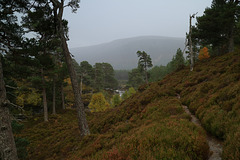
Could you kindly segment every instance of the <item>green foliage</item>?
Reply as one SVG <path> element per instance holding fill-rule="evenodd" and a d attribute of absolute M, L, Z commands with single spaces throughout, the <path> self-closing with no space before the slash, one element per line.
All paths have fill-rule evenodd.
<path fill-rule="evenodd" d="M 18 157 L 20 160 L 24 160 L 26 159 L 28 155 L 27 150 L 28 145 L 30 144 L 28 140 L 28 139 L 20 137 L 14 137 L 16 146 L 17 147 L 17 151 Z M 19 134 L 22 130 L 24 125 L 19 123 L 16 121 L 12 121 L 12 130 L 14 134 Z"/>
<path fill-rule="evenodd" d="M 164 76 L 166 76 L 168 72 L 167 73 L 167 68 L 168 67 L 164 66 L 160 65 L 162 66 L 155 66 L 151 69 L 149 71 L 150 76 L 149 81 L 151 82 L 155 82 L 164 78 Z"/>
<path fill-rule="evenodd" d="M 41 96 L 37 91 L 36 89 L 32 88 L 29 87 L 29 88 L 26 89 L 28 90 L 19 90 L 16 92 L 18 96 L 16 98 L 16 104 L 23 107 L 26 105 L 38 106 L 40 105 L 42 100 Z M 20 86 L 18 87 L 25 88 L 23 87 L 25 86 Z M 28 86 L 27 86 L 24 87 L 28 87 Z"/>
<path fill-rule="evenodd" d="M 24 10 L 23 6 L 27 5 L 27 2 L 22 0 L 18 1 L 11 0 L 7 1 L 1 1 L 0 4 L 1 8 L 0 13 L 1 32 L 0 37 L 1 41 L 0 44 L 1 50 L 1 54 L 6 53 L 11 53 L 15 48 L 20 46 L 22 38 L 23 34 L 23 30 L 19 25 L 17 15 L 14 13 L 16 12 L 20 13 L 20 12 L 24 11 Z M 15 10 L 15 12 L 11 11 L 14 10 Z"/>
<path fill-rule="evenodd" d="M 143 71 L 145 75 L 145 82 L 148 83 L 148 76 L 147 69 L 153 66 L 152 61 L 150 57 L 150 55 L 149 55 L 144 51 L 140 52 L 142 51 L 137 51 L 137 54 L 139 58 L 138 63 L 138 69 L 139 67 L 140 71 Z"/>
<path fill-rule="evenodd" d="M 136 93 L 135 89 L 132 87 L 131 87 L 123 93 L 121 98 L 122 98 L 123 101 L 130 97 Z"/>
<path fill-rule="evenodd" d="M 150 77 L 149 81 L 151 82 L 155 82 L 156 81 L 161 80 L 168 74 L 176 70 L 178 70 L 182 69 L 185 65 L 186 64 L 185 59 L 183 55 L 183 53 L 180 48 L 179 48 L 176 53 L 176 55 L 174 55 L 172 59 L 167 65 L 168 66 L 158 66 L 160 67 L 156 66 L 154 67 L 150 70 L 149 71 Z"/>
<path fill-rule="evenodd" d="M 149 55 L 144 51 L 140 52 L 142 51 L 137 51 L 137 54 L 139 58 L 138 65 L 138 66 L 144 70 L 148 68 L 152 67 L 152 61 L 150 57 L 150 55 Z"/>
<path fill-rule="evenodd" d="M 229 1 L 223 1 L 215 0 L 214 2 L 213 0 L 211 7 L 205 9 L 203 16 L 197 17 L 197 22 L 196 26 L 193 30 L 193 36 L 200 44 L 204 46 L 207 45 L 212 45 L 214 51 L 214 55 L 217 55 L 225 53 L 229 51 L 230 51 L 229 48 L 232 40 L 234 44 L 234 39 L 237 39 L 238 37 L 239 28 L 236 27 L 239 22 L 239 13 L 240 9 L 239 6 L 239 2 L 235 0 Z"/>
<path fill-rule="evenodd" d="M 112 105 L 113 107 L 118 106 L 121 102 L 121 98 L 119 94 L 115 94 L 112 99 L 112 101 L 111 99 Z"/>
<path fill-rule="evenodd" d="M 12 129 L 13 133 L 20 133 L 20 132 L 23 128 L 24 125 L 19 123 L 16 121 L 12 121 L 11 126 L 12 124 Z"/>
<path fill-rule="evenodd" d="M 80 75 L 82 76 L 83 80 L 83 84 L 85 84 L 85 85 L 93 87 L 94 83 L 93 85 L 94 77 L 94 70 L 92 66 L 86 61 L 82 61 L 80 64 Z"/>
<path fill-rule="evenodd" d="M 116 89 L 118 87 L 118 83 L 116 79 L 114 77 L 114 71 L 112 65 L 108 63 L 96 63 L 94 66 L 95 77 L 94 84 L 94 88 L 99 91 L 103 89 L 111 88 L 112 89 Z"/>
<path fill-rule="evenodd" d="M 177 50 L 177 51 L 175 56 L 173 60 L 172 59 L 174 67 L 176 69 L 177 69 L 185 64 L 185 59 L 183 55 L 183 53 L 180 48 Z"/>
<path fill-rule="evenodd" d="M 132 87 L 130 87 L 128 91 L 128 93 L 129 97 L 136 93 L 135 89 Z"/>
<path fill-rule="evenodd" d="M 143 75 L 139 68 L 134 68 L 136 69 L 132 69 L 131 72 L 128 73 L 129 77 L 128 84 L 133 87 L 136 88 L 137 88 L 142 84 L 144 83 Z"/>
<path fill-rule="evenodd" d="M 129 97 L 128 92 L 129 91 L 125 91 L 122 95 L 121 98 L 123 101 L 127 99 Z"/>
<path fill-rule="evenodd" d="M 87 106 L 90 108 L 91 112 L 97 112 L 104 111 L 109 108 L 110 108 L 110 105 L 106 100 L 103 94 L 100 92 L 101 93 L 97 93 L 93 94 L 89 105 Z"/>
<path fill-rule="evenodd" d="M 26 159 L 28 155 L 27 148 L 30 143 L 28 140 L 29 139 L 16 137 L 15 140 L 15 145 L 16 143 L 18 157 L 20 160 L 24 160 Z"/>

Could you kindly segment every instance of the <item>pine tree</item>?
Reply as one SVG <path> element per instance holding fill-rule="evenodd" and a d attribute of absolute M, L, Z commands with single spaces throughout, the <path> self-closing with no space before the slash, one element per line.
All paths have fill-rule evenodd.
<path fill-rule="evenodd" d="M 64 55 L 69 73 L 71 79 L 73 91 L 74 93 L 75 104 L 78 110 L 78 123 L 80 131 L 81 136 L 89 135 L 90 133 L 88 126 L 87 120 L 86 119 L 86 115 L 84 110 L 84 106 L 81 97 L 80 89 L 78 84 L 76 72 L 74 68 L 72 63 L 72 59 L 67 43 L 67 38 L 64 29 L 63 13 L 64 11 L 65 5 L 71 7 L 73 12 L 75 12 L 79 6 L 79 0 L 71 0 L 66 4 L 64 4 L 64 0 L 59 1 L 57 0 L 50 0 L 53 6 L 52 10 L 54 14 L 54 18 L 56 26 L 57 33 L 60 37 L 63 51 L 63 55 Z"/>
<path fill-rule="evenodd" d="M 152 59 L 151 61 L 150 55 L 149 55 L 144 51 L 140 52 L 142 51 L 137 51 L 137 54 L 139 58 L 138 65 L 140 69 L 144 71 L 145 77 L 145 82 L 148 83 L 148 76 L 147 69 L 153 66 L 152 63 Z"/>
<path fill-rule="evenodd" d="M 131 70 L 128 74 L 128 76 L 129 78 L 127 83 L 131 86 L 135 88 L 136 89 L 142 84 L 144 83 L 144 78 L 143 80 L 144 75 L 143 74 L 139 68 L 135 68 Z"/>
<path fill-rule="evenodd" d="M 11 124 L 11 120 L 9 110 L 8 108 L 10 103 L 8 101 L 6 92 L 2 63 L 2 55 L 10 55 L 17 51 L 16 50 L 20 49 L 21 45 L 23 31 L 19 25 L 18 26 L 17 18 L 15 12 L 20 12 L 24 10 L 24 6 L 27 6 L 27 3 L 24 1 L 18 0 L 20 1 L 9 0 L 7 1 L 0 1 L 0 118 L 0 128 L 1 132 L 0 141 L 0 159 L 5 160 L 16 160 L 18 159 L 16 147 L 13 136 Z"/>
<path fill-rule="evenodd" d="M 215 55 L 222 54 L 228 52 L 232 52 L 234 49 L 234 42 L 239 32 L 239 27 L 238 29 L 237 25 L 239 22 L 239 14 L 240 10 L 239 5 L 239 1 L 237 0 L 213 0 L 211 7 L 205 9 L 203 16 L 197 17 L 197 21 L 196 26 L 193 30 L 193 37 L 198 40 L 199 43 L 204 46 L 209 45 L 211 45 L 215 54 Z"/>
<path fill-rule="evenodd" d="M 185 64 L 185 59 L 183 55 L 183 53 L 180 48 L 177 50 L 175 57 L 174 58 L 173 66 L 174 64 L 174 69 L 177 69 Z"/>

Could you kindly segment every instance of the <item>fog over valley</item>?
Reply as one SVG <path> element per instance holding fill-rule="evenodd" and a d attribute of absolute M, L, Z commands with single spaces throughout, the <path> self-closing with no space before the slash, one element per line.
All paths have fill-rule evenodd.
<path fill-rule="evenodd" d="M 69 49 L 73 55 L 75 60 L 79 63 L 82 61 L 87 61 L 93 65 L 98 62 L 105 62 L 109 63 L 116 69 L 126 69 L 128 70 L 137 67 L 138 58 L 136 53 L 138 50 L 147 52 L 151 57 L 154 65 L 165 65 L 171 60 L 173 56 L 176 52 L 178 48 L 184 49 L 185 38 L 166 37 L 158 36 L 139 36 L 141 37 L 136 37 L 116 40 L 111 42 L 102 44 L 84 47 L 74 48 Z"/>

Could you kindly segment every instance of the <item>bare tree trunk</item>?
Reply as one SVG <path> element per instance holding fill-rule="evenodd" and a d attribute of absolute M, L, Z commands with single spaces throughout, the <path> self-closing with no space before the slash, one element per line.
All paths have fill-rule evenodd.
<path fill-rule="evenodd" d="M 18 160 L 16 147 L 12 131 L 10 113 L 9 115 L 9 110 L 7 107 L 7 103 L 8 101 L 6 95 L 6 90 L 4 81 L 3 76 L 3 72 L 1 60 L 1 54 L 0 57 L 0 159 L 3 160 Z"/>
<path fill-rule="evenodd" d="M 53 104 L 52 108 L 53 106 L 53 111 L 52 111 L 55 116 L 56 113 L 56 104 L 55 106 L 56 102 L 56 85 L 55 78 L 53 78 Z"/>
<path fill-rule="evenodd" d="M 193 53 L 192 44 L 192 37 L 191 39 L 192 33 L 192 24 L 191 26 L 192 22 L 192 17 L 193 19 L 194 15 L 190 15 L 190 19 L 189 32 L 189 44 L 190 58 L 190 63 L 191 61 L 190 66 L 190 71 L 193 71 L 194 63 Z"/>
<path fill-rule="evenodd" d="M 47 122 L 48 120 L 48 111 L 47 102 L 46 93 L 45 82 L 43 68 L 41 70 L 42 84 L 42 92 L 43 100 L 44 114 L 44 121 Z"/>
<path fill-rule="evenodd" d="M 61 85 L 61 93 L 62 105 L 62 109 L 66 109 L 65 105 L 65 101 L 64 98 L 65 100 L 64 96 L 63 83 Z"/>

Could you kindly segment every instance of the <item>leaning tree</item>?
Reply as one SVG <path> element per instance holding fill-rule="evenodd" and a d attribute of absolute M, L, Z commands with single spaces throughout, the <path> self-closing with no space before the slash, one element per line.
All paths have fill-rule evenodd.
<path fill-rule="evenodd" d="M 90 133 L 88 125 L 86 118 L 86 115 L 84 110 L 84 106 L 81 98 L 80 89 L 78 84 L 76 72 L 73 65 L 72 60 L 72 58 L 68 47 L 67 40 L 68 38 L 64 29 L 64 22 L 63 18 L 64 8 L 67 7 L 71 7 L 73 12 L 76 12 L 79 7 L 79 4 L 80 0 L 70 0 L 67 2 L 64 0 L 49 0 L 52 4 L 52 8 L 54 16 L 54 21 L 56 25 L 56 33 L 59 37 L 61 39 L 61 43 L 63 51 L 70 77 L 74 94 L 75 104 L 77 108 L 78 112 L 78 123 L 80 131 L 81 136 L 89 135 Z"/>

